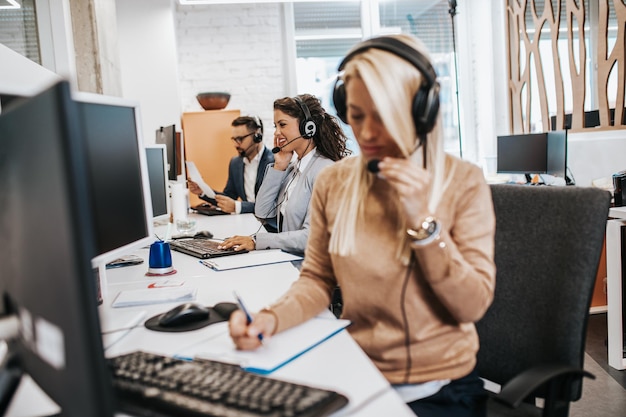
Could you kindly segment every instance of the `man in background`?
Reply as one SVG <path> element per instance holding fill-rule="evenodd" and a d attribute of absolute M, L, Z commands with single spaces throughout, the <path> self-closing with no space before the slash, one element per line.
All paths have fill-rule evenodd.
<path fill-rule="evenodd" d="M 232 158 L 229 165 L 229 173 L 227 183 L 223 193 L 216 195 L 215 200 L 204 195 L 200 187 L 194 182 L 189 180 L 189 190 L 210 204 L 216 206 L 225 213 L 254 213 L 254 204 L 257 192 L 261 184 L 268 164 L 274 162 L 274 157 L 272 153 L 263 143 L 263 125 L 261 119 L 255 116 L 241 116 L 232 121 L 232 135 L 231 139 L 239 155 Z"/>

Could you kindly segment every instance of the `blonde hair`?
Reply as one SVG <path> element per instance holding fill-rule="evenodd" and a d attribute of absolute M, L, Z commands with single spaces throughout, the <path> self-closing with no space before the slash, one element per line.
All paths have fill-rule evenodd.
<path fill-rule="evenodd" d="M 362 80 L 376 106 L 383 124 L 405 157 L 409 158 L 420 144 L 412 114 L 413 98 L 423 82 L 422 75 L 416 67 L 402 57 L 381 49 L 369 48 L 355 55 L 345 64 L 343 78 L 346 85 L 355 77 Z M 343 186 L 342 193 L 345 197 L 340 204 L 329 242 L 329 251 L 334 254 L 345 256 L 354 254 L 356 227 L 364 213 L 364 202 L 374 179 L 366 170 L 367 160 L 360 154 L 358 168 L 352 171 Z M 426 168 L 432 178 L 428 195 L 428 211 L 434 213 L 447 186 L 446 176 L 445 155 L 443 148 L 443 133 L 441 129 L 441 116 L 439 112 L 435 126 L 426 136 Z M 407 221 L 397 199 L 394 199 L 395 209 L 390 215 L 398 219 L 398 257 L 407 263 L 410 249 L 406 233 Z M 426 49 L 419 40 L 409 35 L 391 35 L 423 55 L 428 56 Z"/>

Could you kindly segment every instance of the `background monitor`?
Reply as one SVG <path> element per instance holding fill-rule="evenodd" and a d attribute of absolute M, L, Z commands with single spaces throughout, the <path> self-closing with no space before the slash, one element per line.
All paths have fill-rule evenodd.
<path fill-rule="evenodd" d="M 89 186 L 87 167 L 85 163 L 83 134 L 77 104 L 70 99 L 69 83 L 62 82 L 0 114 L 0 230 L 4 239 L 0 257 L 0 291 L 5 304 L 3 313 L 18 317 L 18 334 L 9 344 L 11 354 L 15 355 L 17 366 L 31 377 L 62 410 L 62 416 L 77 417 L 92 416 L 113 417 L 114 399 L 110 373 L 105 362 L 98 317 L 96 286 L 90 263 L 95 253 L 95 236 L 93 232 L 91 194 L 94 188 Z"/>
<path fill-rule="evenodd" d="M 547 132 L 547 173 L 551 175 L 569 180 L 567 176 L 567 130 L 561 130 L 559 131 L 553 131 Z"/>
<path fill-rule="evenodd" d="M 165 145 L 154 144 L 156 145 L 146 145 L 145 149 L 151 197 L 153 216 L 154 221 L 169 220 L 170 214 L 169 185 L 167 167 L 167 151 Z"/>
<path fill-rule="evenodd" d="M 115 97 L 109 97 L 92 94 L 81 93 L 75 95 L 83 125 L 89 184 L 93 191 L 91 195 L 94 214 L 96 241 L 96 256 L 93 261 L 94 266 L 116 259 L 140 247 L 147 246 L 155 240 L 153 233 L 152 208 L 145 151 L 140 130 L 140 116 L 138 103 Z"/>
<path fill-rule="evenodd" d="M 548 169 L 547 164 L 547 136 L 544 132 L 534 134 L 525 134 L 501 136 L 497 137 L 497 173 L 523 174 L 540 174 L 547 173 Z"/>
<path fill-rule="evenodd" d="M 173 181 L 177 181 L 177 174 L 179 170 L 177 165 L 178 151 L 176 145 L 176 136 L 175 125 L 171 125 L 169 126 L 161 127 L 156 130 L 156 143 L 165 145 L 167 149 L 168 175 L 169 180 Z"/>

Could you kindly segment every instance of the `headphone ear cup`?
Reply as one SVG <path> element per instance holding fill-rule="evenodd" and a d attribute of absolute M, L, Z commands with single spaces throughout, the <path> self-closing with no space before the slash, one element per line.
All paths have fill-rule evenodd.
<path fill-rule="evenodd" d="M 257 132 L 253 137 L 253 141 L 256 143 L 258 143 L 262 142 L 263 138 L 262 134 L 261 134 Z"/>
<path fill-rule="evenodd" d="M 425 134 L 430 132 L 433 128 L 435 124 L 439 108 L 439 91 L 440 87 L 438 82 L 435 82 L 430 88 L 424 87 L 420 88 L 414 96 L 412 110 L 412 114 L 417 134 Z"/>
<path fill-rule="evenodd" d="M 309 139 L 313 138 L 316 133 L 317 129 L 317 127 L 315 123 L 312 119 L 307 119 L 300 123 L 300 132 L 303 138 L 308 139 Z"/>
<path fill-rule="evenodd" d="M 345 84 L 341 79 L 337 79 L 333 91 L 333 102 L 337 115 L 341 121 L 347 124 L 347 110 L 346 99 Z"/>

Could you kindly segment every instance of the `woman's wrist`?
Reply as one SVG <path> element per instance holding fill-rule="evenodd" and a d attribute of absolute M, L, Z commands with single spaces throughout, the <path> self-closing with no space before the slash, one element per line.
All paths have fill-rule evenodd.
<path fill-rule="evenodd" d="M 421 221 L 417 227 L 408 227 L 406 233 L 412 241 L 412 244 L 416 246 L 425 246 L 435 241 L 439 238 L 441 230 L 441 224 L 434 216 L 427 216 Z"/>
<path fill-rule="evenodd" d="M 276 333 L 276 329 L 278 328 L 278 317 L 274 311 L 268 306 L 266 306 L 257 313 L 260 314 L 266 314 L 273 317 L 272 322 L 273 320 L 273 327 L 270 333 L 270 337 Z"/>

